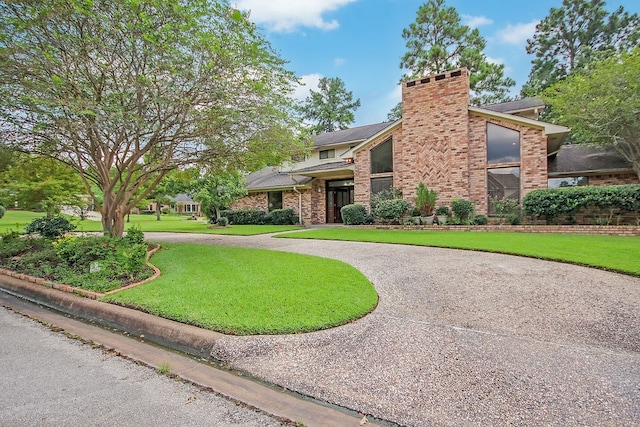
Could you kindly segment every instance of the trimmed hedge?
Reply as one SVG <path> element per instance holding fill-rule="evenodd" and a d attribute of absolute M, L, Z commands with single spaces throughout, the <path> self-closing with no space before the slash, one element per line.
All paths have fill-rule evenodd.
<path fill-rule="evenodd" d="M 298 218 L 295 214 L 294 210 L 290 208 L 285 209 L 277 209 L 273 210 L 266 215 L 265 221 L 267 224 L 280 225 L 294 225 L 298 223 Z"/>
<path fill-rule="evenodd" d="M 523 207 L 526 214 L 536 218 L 544 218 L 549 225 L 555 218 L 565 215 L 573 216 L 583 209 L 591 208 L 612 209 L 629 212 L 640 212 L 640 185 L 634 184 L 617 186 L 586 186 L 536 190 L 530 192 L 523 198 Z"/>
<path fill-rule="evenodd" d="M 400 218 L 408 211 L 411 206 L 409 202 L 403 199 L 394 199 L 390 200 L 383 200 L 378 203 L 375 211 L 375 215 L 381 219 L 386 220 L 394 220 L 399 221 Z"/>
<path fill-rule="evenodd" d="M 230 224 L 239 225 L 260 225 L 265 224 L 267 214 L 261 210 L 254 210 L 245 209 L 241 210 L 224 210 L 220 212 L 220 216 L 227 218 Z"/>
<path fill-rule="evenodd" d="M 367 220 L 367 210 L 365 206 L 360 204 L 351 204 L 341 207 L 341 215 L 344 225 L 359 225 L 364 224 Z"/>

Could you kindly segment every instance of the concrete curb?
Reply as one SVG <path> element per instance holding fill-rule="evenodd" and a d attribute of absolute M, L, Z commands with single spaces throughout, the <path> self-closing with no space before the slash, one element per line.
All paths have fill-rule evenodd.
<path fill-rule="evenodd" d="M 200 356 L 209 359 L 211 350 L 216 340 L 222 338 L 222 334 L 158 317 L 135 310 L 82 297 L 63 291 L 7 276 L 0 276 L 0 287 L 13 293 L 27 297 L 35 302 L 62 312 L 109 327 L 125 331 L 134 336 L 143 336 L 147 340 L 172 349 Z"/>

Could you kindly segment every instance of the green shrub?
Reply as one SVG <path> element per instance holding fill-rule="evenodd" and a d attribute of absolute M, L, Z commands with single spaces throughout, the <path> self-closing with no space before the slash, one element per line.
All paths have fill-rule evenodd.
<path fill-rule="evenodd" d="M 439 206 L 436 211 L 436 215 L 441 216 L 449 216 L 450 212 L 448 207 L 446 206 Z"/>
<path fill-rule="evenodd" d="M 107 260 L 115 257 L 117 253 L 116 239 L 105 237 L 85 237 L 81 238 L 74 236 L 66 236 L 55 241 L 53 245 L 61 259 L 65 261 L 71 267 L 83 269 L 88 269 L 91 262 L 101 260 Z M 128 241 L 123 240 L 129 246 Z"/>
<path fill-rule="evenodd" d="M 437 197 L 437 194 L 435 190 L 429 190 L 421 180 L 416 189 L 416 197 L 414 198 L 414 202 L 416 207 L 420 212 L 421 216 L 428 216 L 432 215 L 434 210 Z"/>
<path fill-rule="evenodd" d="M 285 209 L 276 209 L 269 212 L 266 216 L 264 221 L 268 224 L 279 225 L 292 225 L 296 224 L 296 216 L 294 210 L 290 208 Z"/>
<path fill-rule="evenodd" d="M 144 244 L 134 244 L 128 249 L 123 252 L 124 264 L 124 269 L 127 274 L 132 277 L 139 273 L 145 268 L 146 262 L 147 246 Z"/>
<path fill-rule="evenodd" d="M 408 211 L 410 207 L 410 203 L 403 199 L 393 199 L 391 200 L 383 200 L 378 203 L 376 209 L 376 216 L 384 220 L 394 220 L 399 221 L 401 216 Z"/>
<path fill-rule="evenodd" d="M 484 225 L 488 224 L 488 217 L 485 215 L 476 215 L 473 220 L 474 224 L 479 225 Z"/>
<path fill-rule="evenodd" d="M 261 225 L 265 223 L 267 213 L 261 210 L 251 210 L 247 209 L 245 210 L 224 210 L 220 212 L 220 216 L 228 219 L 230 224 L 243 225 Z"/>
<path fill-rule="evenodd" d="M 224 217 L 221 217 L 217 219 L 216 223 L 220 226 L 225 227 L 229 225 L 229 221 L 228 218 Z"/>
<path fill-rule="evenodd" d="M 462 221 L 468 220 L 471 218 L 474 211 L 474 206 L 472 202 L 468 200 L 460 199 L 453 199 L 451 208 L 456 217 Z"/>
<path fill-rule="evenodd" d="M 402 199 L 402 190 L 394 188 L 392 189 L 386 189 L 379 192 L 371 196 L 370 200 L 370 204 L 371 212 L 375 218 L 376 214 L 376 210 L 378 205 L 381 201 L 397 199 Z"/>
<path fill-rule="evenodd" d="M 367 211 L 365 206 L 360 204 L 351 204 L 341 207 L 341 214 L 344 225 L 359 225 L 364 224 L 367 218 Z"/>
<path fill-rule="evenodd" d="M 640 183 L 620 186 L 586 186 L 536 190 L 530 192 L 523 198 L 523 207 L 526 214 L 536 218 L 544 218 L 548 224 L 558 217 L 565 215 L 574 216 L 582 209 L 594 208 L 607 209 L 616 209 L 626 212 L 635 212 L 640 211 Z"/>
<path fill-rule="evenodd" d="M 1 205 L 0 206 L 0 220 L 3 217 L 6 211 L 5 207 Z"/>
<path fill-rule="evenodd" d="M 519 225 L 520 223 L 520 217 L 518 214 L 512 213 L 507 215 L 507 221 L 508 221 L 510 225 Z"/>
<path fill-rule="evenodd" d="M 133 226 L 128 229 L 126 234 L 124 237 L 127 242 L 131 245 L 139 244 L 143 244 L 145 241 L 144 233 L 142 231 L 139 226 Z"/>
<path fill-rule="evenodd" d="M 76 226 L 70 223 L 66 218 L 59 216 L 44 216 L 46 217 L 37 218 L 30 222 L 25 229 L 27 233 L 38 233 L 43 237 L 50 239 L 55 239 L 67 232 L 74 230 Z"/>

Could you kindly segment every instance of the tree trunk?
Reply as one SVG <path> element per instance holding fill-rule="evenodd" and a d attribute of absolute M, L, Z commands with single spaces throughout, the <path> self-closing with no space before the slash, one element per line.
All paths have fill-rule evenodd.
<path fill-rule="evenodd" d="M 122 237 L 123 235 L 125 223 L 125 212 L 121 207 L 117 206 L 113 207 L 105 201 L 101 209 L 103 230 L 105 236 L 114 237 Z"/>
<path fill-rule="evenodd" d="M 161 206 L 160 201 L 156 199 L 156 217 L 157 221 L 160 221 L 161 219 Z"/>

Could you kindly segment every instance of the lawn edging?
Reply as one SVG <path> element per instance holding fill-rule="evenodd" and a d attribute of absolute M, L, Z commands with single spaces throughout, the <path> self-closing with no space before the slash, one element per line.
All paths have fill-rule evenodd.
<path fill-rule="evenodd" d="M 443 231 L 447 230 L 458 231 L 491 232 L 507 232 L 530 233 L 557 234 L 578 234 L 597 235 L 626 236 L 635 237 L 640 236 L 640 226 L 592 225 L 495 225 L 426 225 L 422 226 L 412 225 L 394 225 L 374 224 L 372 225 L 355 225 L 347 226 L 344 228 L 365 229 L 413 230 L 428 231 Z"/>

